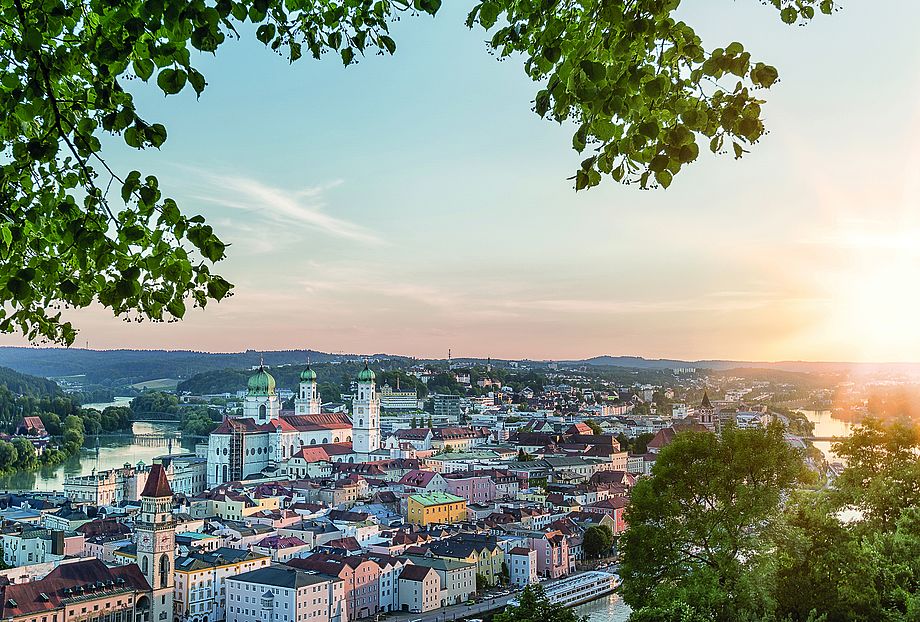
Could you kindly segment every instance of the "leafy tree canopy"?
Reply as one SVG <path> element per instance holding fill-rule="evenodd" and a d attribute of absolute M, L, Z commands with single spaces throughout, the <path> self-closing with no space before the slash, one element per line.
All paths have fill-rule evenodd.
<path fill-rule="evenodd" d="M 215 53 L 227 39 L 252 30 L 258 40 L 293 63 L 303 56 L 337 55 L 347 67 L 369 53 L 394 54 L 396 47 L 388 26 L 402 14 L 436 14 L 441 0 L 56 0 L 0 0 L 0 46 L 4 52 L 0 79 L 0 258 L 0 331 L 21 331 L 30 339 L 73 343 L 76 331 L 59 310 L 98 302 L 126 319 L 161 321 L 181 320 L 189 303 L 201 307 L 230 295 L 232 284 L 211 270 L 225 256 L 226 246 L 200 215 L 188 215 L 163 191 L 155 175 L 114 170 L 103 157 L 102 138 L 113 134 L 135 149 L 160 148 L 167 139 L 167 127 L 136 108 L 129 84 L 140 80 L 170 97 L 190 88 L 200 97 L 207 79 L 193 64 L 193 51 Z M 573 148 L 587 155 L 574 177 L 576 190 L 596 185 L 604 174 L 625 183 L 668 186 L 676 173 L 698 157 L 701 145 L 739 157 L 764 134 L 759 90 L 771 87 L 779 78 L 776 68 L 755 60 L 739 41 L 709 49 L 690 25 L 672 16 L 681 0 L 636 0 L 631 2 L 482 0 L 473 6 L 466 23 L 489 34 L 487 45 L 499 57 L 522 56 L 525 72 L 539 85 L 533 108 L 541 117 L 575 125 Z M 785 23 L 797 23 L 834 10 L 835 0 L 769 0 Z"/>
<path fill-rule="evenodd" d="M 621 539 L 622 555 L 623 598 L 636 612 L 636 620 L 678 618 L 679 611 L 704 612 L 713 620 L 759 619 L 765 607 L 763 589 L 750 577 L 770 545 L 765 537 L 778 517 L 781 498 L 803 476 L 802 456 L 784 441 L 782 425 L 776 423 L 764 430 L 726 427 L 720 435 L 710 432 L 683 432 L 661 451 L 649 479 L 640 480 L 633 489 L 626 517 L 629 529 Z"/>
<path fill-rule="evenodd" d="M 851 437 L 835 445 L 834 452 L 847 461 L 847 467 L 832 485 L 816 490 L 790 490 L 796 468 L 772 429 L 763 432 L 730 430 L 720 440 L 709 434 L 684 433 L 663 450 L 650 478 L 636 485 L 627 518 L 629 522 L 622 567 L 624 597 L 633 607 L 631 622 L 742 620 L 766 622 L 855 622 L 916 620 L 920 611 L 920 514 L 915 491 L 920 490 L 920 434 L 915 424 L 904 421 L 885 425 L 869 419 L 855 428 Z M 688 466 L 686 479 L 672 483 L 682 460 Z M 722 476 L 705 466 L 717 460 L 726 466 Z"/>
<path fill-rule="evenodd" d="M 610 554 L 613 542 L 613 535 L 609 527 L 605 525 L 592 525 L 585 530 L 582 546 L 586 555 L 591 558 L 596 558 L 605 556 Z"/>

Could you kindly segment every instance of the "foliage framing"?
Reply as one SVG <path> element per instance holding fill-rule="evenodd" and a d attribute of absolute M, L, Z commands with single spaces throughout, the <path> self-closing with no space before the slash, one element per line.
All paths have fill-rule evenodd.
<path fill-rule="evenodd" d="M 165 126 L 141 117 L 125 84 L 132 79 L 155 83 L 168 97 L 190 86 L 200 97 L 207 80 L 192 64 L 192 50 L 211 53 L 249 21 L 257 39 L 292 62 L 307 53 L 316 58 L 334 52 L 348 66 L 366 53 L 393 54 L 397 45 L 389 35 L 389 24 L 401 14 L 437 13 L 441 0 L 11 0 L 0 0 L 0 32 L 3 62 L 0 83 L 0 331 L 20 331 L 31 340 L 49 340 L 68 345 L 75 341 L 75 327 L 61 319 L 60 309 L 100 303 L 125 319 L 163 321 L 182 319 L 188 301 L 201 307 L 229 296 L 232 285 L 210 268 L 225 256 L 226 247 L 201 216 L 186 217 L 173 199 L 163 196 L 156 176 L 114 171 L 102 157 L 101 135 L 117 135 L 133 148 L 161 147 L 168 135 Z M 501 56 L 523 53 L 527 75 L 542 85 L 533 106 L 541 117 L 578 123 L 572 144 L 577 151 L 593 150 L 574 177 L 576 190 L 595 186 L 606 173 L 618 182 L 668 186 L 674 174 L 697 158 L 701 141 L 717 152 L 730 145 L 737 158 L 764 134 L 760 103 L 751 91 L 772 86 L 779 74 L 772 66 L 754 62 L 738 42 L 707 52 L 691 27 L 671 17 L 680 0 L 486 0 L 475 5 L 466 22 L 492 33 L 488 46 Z M 789 24 L 834 11 L 834 0 L 769 0 Z M 735 86 L 719 86 L 722 78 L 736 80 Z M 122 202 L 110 197 L 113 184 Z"/>

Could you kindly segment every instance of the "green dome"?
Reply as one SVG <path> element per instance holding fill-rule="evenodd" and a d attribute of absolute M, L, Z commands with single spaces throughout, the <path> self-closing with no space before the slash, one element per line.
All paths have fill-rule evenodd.
<path fill-rule="evenodd" d="M 315 382 L 317 377 L 315 371 L 312 370 L 309 364 L 301 373 L 300 376 L 301 381 L 309 382 L 310 381 Z"/>
<path fill-rule="evenodd" d="M 258 372 L 249 379 L 248 384 L 248 394 L 261 396 L 270 395 L 274 395 L 275 391 L 275 379 L 261 365 Z"/>
<path fill-rule="evenodd" d="M 358 382 L 375 382 L 375 374 L 368 366 L 366 361 L 365 363 L 365 368 L 361 371 L 359 373 L 357 377 Z"/>

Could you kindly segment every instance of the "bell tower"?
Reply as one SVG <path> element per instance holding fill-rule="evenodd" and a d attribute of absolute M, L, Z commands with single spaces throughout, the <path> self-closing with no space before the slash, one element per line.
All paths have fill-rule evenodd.
<path fill-rule="evenodd" d="M 307 367 L 301 372 L 298 396 L 295 400 L 295 415 L 307 415 L 320 414 L 321 410 L 321 406 L 320 397 L 318 391 L 316 372 L 312 370 L 309 363 Z"/>
<path fill-rule="evenodd" d="M 708 429 L 717 431 L 718 425 L 718 421 L 713 407 L 708 396 L 708 392 L 705 391 L 699 407 L 697 408 L 696 413 L 700 423 Z"/>
<path fill-rule="evenodd" d="M 141 512 L 135 527 L 137 542 L 137 561 L 142 573 L 152 588 L 150 608 L 150 622 L 170 622 L 173 618 L 173 602 L 175 547 L 175 523 L 172 512 L 173 494 L 167 478 L 165 470 L 161 464 L 153 464 L 141 496 Z"/>
<path fill-rule="evenodd" d="M 352 427 L 353 451 L 365 460 L 370 453 L 380 449 L 380 401 L 377 395 L 375 375 L 365 362 L 365 367 L 357 376 L 357 393 L 353 402 Z"/>

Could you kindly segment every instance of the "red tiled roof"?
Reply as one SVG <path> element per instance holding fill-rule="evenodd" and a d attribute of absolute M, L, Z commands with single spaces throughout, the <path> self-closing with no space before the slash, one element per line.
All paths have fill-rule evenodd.
<path fill-rule="evenodd" d="M 154 463 L 151 467 L 145 486 L 140 497 L 172 497 L 173 493 L 169 484 L 163 464 Z"/>
<path fill-rule="evenodd" d="M 438 474 L 434 472 L 414 469 L 405 474 L 399 481 L 398 483 L 402 485 L 406 485 L 419 488 L 427 487 L 430 483 Z"/>
<path fill-rule="evenodd" d="M 92 558 L 83 561 L 60 565 L 41 580 L 5 586 L 0 608 L 0 617 L 9 618 L 54 610 L 63 606 L 62 600 L 73 598 L 73 594 L 64 595 L 64 590 L 82 586 L 93 585 L 85 594 L 89 596 L 95 591 L 102 597 L 119 589 L 139 591 L 151 591 L 150 587 L 136 564 L 131 564 L 109 568 L 98 559 Z"/>
<path fill-rule="evenodd" d="M 324 413 L 323 414 L 307 415 L 283 415 L 282 418 L 299 431 L 311 431 L 327 429 L 329 430 L 340 429 L 351 429 L 352 425 L 351 421 L 345 413 Z"/>
<path fill-rule="evenodd" d="M 302 459 L 309 463 L 325 461 L 329 461 L 329 455 L 322 446 L 304 446 L 291 457 Z"/>
<path fill-rule="evenodd" d="M 412 564 L 408 564 L 403 570 L 399 577 L 400 580 L 406 580 L 418 582 L 423 582 L 430 572 L 435 572 L 434 569 L 427 566 L 423 566 Z"/>

